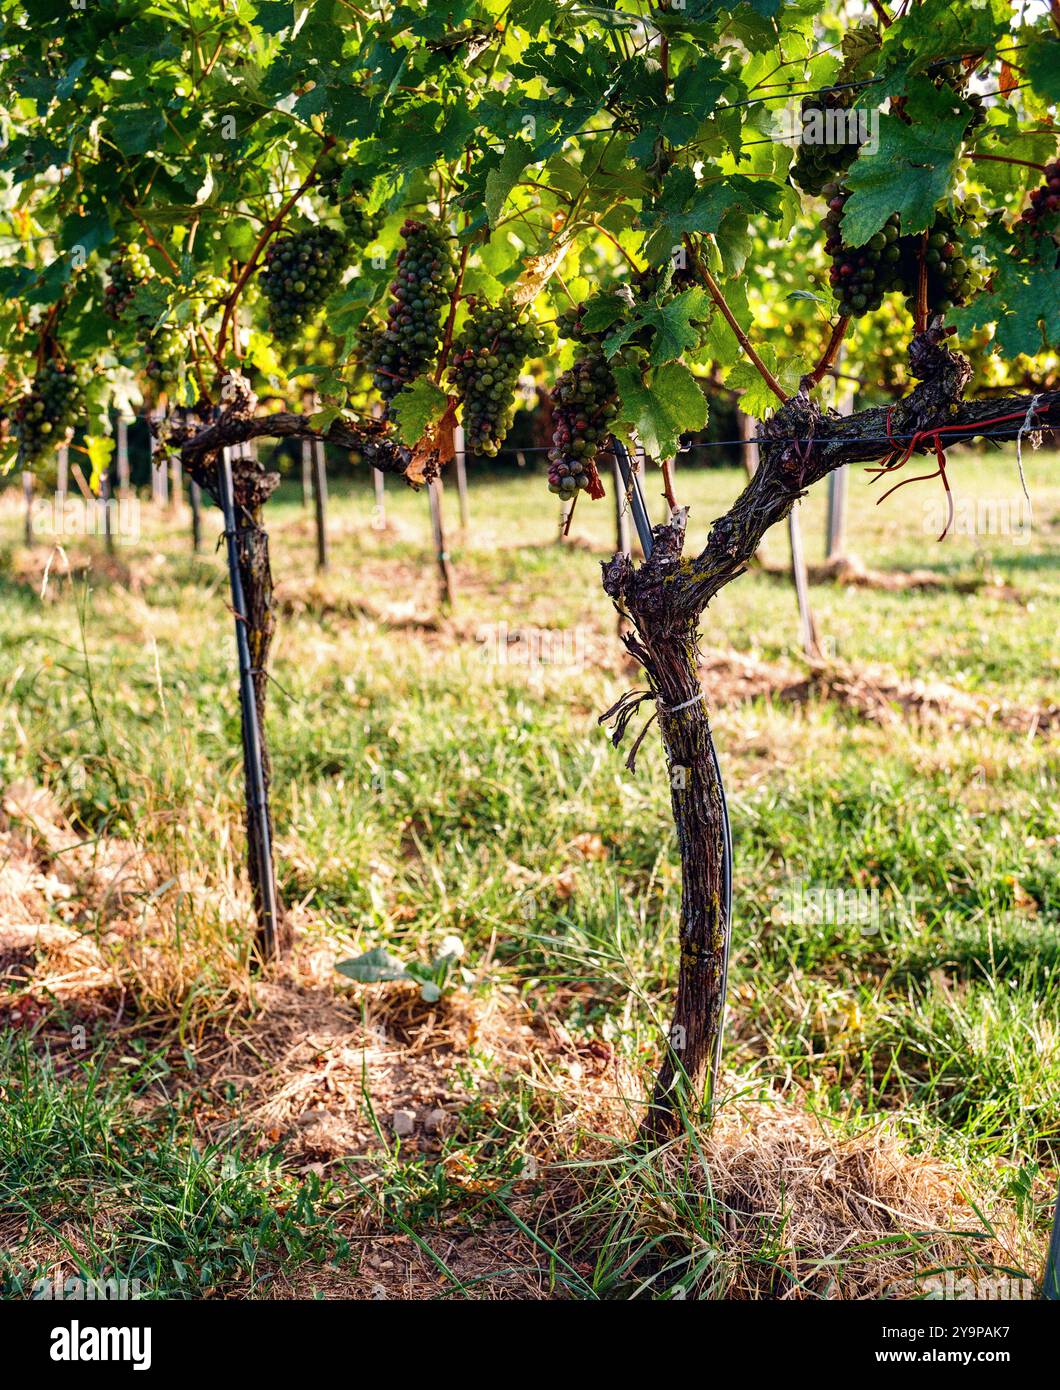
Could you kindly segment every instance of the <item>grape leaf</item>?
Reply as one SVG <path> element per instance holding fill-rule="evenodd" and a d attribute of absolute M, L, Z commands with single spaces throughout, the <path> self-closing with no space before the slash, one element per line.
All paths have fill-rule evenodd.
<path fill-rule="evenodd" d="M 403 443 L 411 447 L 421 440 L 427 429 L 438 423 L 446 408 L 449 399 L 441 389 L 426 377 L 420 376 L 411 385 L 402 389 L 390 404 L 390 413 L 396 424 L 398 437 Z"/>
<path fill-rule="evenodd" d="M 512 141 L 505 149 L 499 165 L 486 175 L 484 204 L 488 223 L 491 228 L 495 227 L 504 204 L 521 175 L 534 156 L 531 148 L 522 141 Z"/>
<path fill-rule="evenodd" d="M 659 199 L 642 213 L 641 221 L 651 231 L 644 249 L 653 265 L 661 263 L 688 233 L 716 233 L 726 214 L 737 207 L 775 219 L 780 216 L 780 189 L 765 180 L 753 180 L 738 174 L 718 174 L 710 170 L 708 183 L 700 185 L 691 169 L 681 166 L 668 174 Z"/>
<path fill-rule="evenodd" d="M 1036 93 L 1049 102 L 1060 102 L 1060 36 L 1042 33 L 1028 38 L 1028 44 L 1020 62 Z"/>
<path fill-rule="evenodd" d="M 655 368 L 646 382 L 634 367 L 616 366 L 614 373 L 621 400 L 623 423 L 635 430 L 646 452 L 657 459 L 671 458 L 677 451 L 682 433 L 702 429 L 707 419 L 707 400 L 696 379 L 687 367 L 677 362 L 669 362 Z"/>
<path fill-rule="evenodd" d="M 844 242 L 851 247 L 863 246 L 886 222 L 895 210 L 900 214 L 903 233 L 925 231 L 931 224 L 935 209 L 954 182 L 964 129 L 971 109 L 951 92 L 938 92 L 931 83 L 918 81 L 906 105 L 912 125 L 893 114 L 880 115 L 878 148 L 871 154 L 863 150 L 852 165 L 846 181 L 853 191 L 845 206 L 841 226 Z"/>
<path fill-rule="evenodd" d="M 658 299 L 639 306 L 623 325 L 604 341 L 605 351 L 609 357 L 646 326 L 653 332 L 649 359 L 654 366 L 677 360 L 686 351 L 698 349 L 701 335 L 701 324 L 711 316 L 712 302 L 706 291 L 698 287 L 691 287 L 663 304 Z"/>

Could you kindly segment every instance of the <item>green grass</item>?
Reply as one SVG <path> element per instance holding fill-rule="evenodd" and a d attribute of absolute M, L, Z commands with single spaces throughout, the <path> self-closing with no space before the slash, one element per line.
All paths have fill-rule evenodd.
<path fill-rule="evenodd" d="M 348 1257 L 348 1246 L 335 1232 L 329 1206 L 330 1186 L 311 1173 L 300 1179 L 284 1173 L 275 1155 L 246 1158 L 236 1147 L 197 1146 L 188 1116 L 195 1095 L 186 1087 L 168 1100 L 162 1094 L 169 1069 L 162 1055 L 125 1056 L 116 1068 L 104 1054 L 71 1069 L 9 1037 L 0 1046 L 4 1102 L 0 1110 L 0 1211 L 21 1225 L 18 1243 L 0 1252 L 0 1286 L 10 1295 L 32 1296 L 42 1281 L 52 1278 L 54 1256 L 62 1260 L 68 1279 L 125 1281 L 145 1298 L 193 1298 L 225 1293 L 233 1285 L 252 1294 L 280 1263 Z M 52 1258 L 34 1261 L 32 1251 L 45 1246 Z"/>
<path fill-rule="evenodd" d="M 483 996 L 507 986 L 581 1038 L 605 1039 L 646 1076 L 675 981 L 673 927 L 680 896 L 662 761 L 650 736 L 633 778 L 595 720 L 636 679 L 594 664 L 527 669 L 488 660 L 487 627 L 585 629 L 607 653 L 615 620 L 597 578 L 612 524 L 609 503 L 579 506 L 573 531 L 600 549 L 555 546 L 556 512 L 540 477 L 472 480 L 472 533 L 461 538 L 447 493 L 459 590 L 454 632 L 391 626 L 405 611 L 431 616 L 437 604 L 425 498 L 388 486 L 393 531 L 372 531 L 367 487 L 334 485 L 332 574 L 315 584 L 311 524 L 287 486 L 270 506 L 276 580 L 293 585 L 307 606 L 280 619 L 269 717 L 279 878 L 285 900 L 304 905 L 307 937 L 347 953 L 377 945 L 424 956 L 446 932 L 462 935 Z M 728 1058 L 746 1083 L 777 1080 L 844 1124 L 890 1115 L 913 1146 L 962 1164 L 993 1192 L 1054 1167 L 1060 1133 L 1060 890 L 1055 743 L 987 727 L 960 730 L 872 724 L 830 703 L 802 707 L 760 700 L 714 713 L 735 832 L 736 890 Z M 241 849 L 239 735 L 231 623 L 211 512 L 206 553 L 192 557 L 185 534 L 145 507 L 145 536 L 118 554 L 148 575 L 143 591 L 62 581 L 57 559 L 46 603 L 20 581 L 15 505 L 0 518 L 7 547 L 0 610 L 0 780 L 27 777 L 55 788 L 85 833 L 130 838 L 223 898 Z M 118 1078 L 99 1068 L 37 1070 L 17 1109 L 0 1124 L 6 1202 L 47 1223 L 57 1202 L 86 1224 L 88 1256 L 173 1292 L 253 1279 L 262 1260 L 310 1260 L 330 1239 L 280 1157 L 239 1159 L 229 1178 L 220 1154 L 198 1152 L 176 1090 L 161 1100 L 148 1061 Z M 1056 457 L 1026 454 L 1036 525 L 1027 538 L 959 536 L 936 547 L 915 488 L 876 508 L 859 475 L 852 476 L 848 547 L 874 569 L 928 568 L 957 579 L 996 574 L 1016 597 L 814 587 L 817 621 L 842 661 L 1031 706 L 1055 700 L 1060 583 Z M 247 948 L 247 928 L 172 889 L 142 906 L 144 936 L 184 961 L 181 989 L 154 1001 L 162 1031 L 216 1005 Z M 773 660 L 799 659 L 793 592 L 787 583 L 753 572 L 723 593 L 705 616 L 704 645 Z M 468 1081 L 471 1094 L 501 1085 L 505 1108 L 466 1112 L 466 1133 L 492 1136 L 482 1158 L 506 1182 L 545 1101 L 485 1062 Z M 439 1221 L 468 1205 L 441 1165 L 392 1161 L 371 1197 L 395 1231 Z M 774 919 L 793 883 L 879 892 L 880 918 L 870 929 Z M 956 459 L 950 471 L 959 496 L 1018 501 L 1012 450 Z M 682 469 L 678 489 L 692 504 L 692 543 L 740 486 L 737 472 Z M 556 1276 L 577 1297 L 630 1288 L 623 1257 L 590 1293 L 583 1273 Z M 111 1193 L 129 1215 L 129 1230 L 93 1234 L 93 1205 Z M 824 500 L 816 495 L 801 508 L 809 558 L 819 557 Z M 0 1061 L 7 1091 L 25 1074 L 26 1055 L 9 1047 Z M 583 859 L 571 845 L 584 832 L 600 836 L 606 857 Z M 772 535 L 766 553 L 780 564 L 786 542 Z"/>

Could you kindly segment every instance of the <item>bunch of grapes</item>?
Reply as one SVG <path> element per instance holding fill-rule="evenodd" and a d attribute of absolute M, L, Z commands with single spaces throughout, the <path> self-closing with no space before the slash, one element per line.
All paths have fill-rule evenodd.
<path fill-rule="evenodd" d="M 268 300 L 270 329 L 281 342 L 294 338 L 303 324 L 317 312 L 337 285 L 348 262 L 348 250 L 345 238 L 334 229 L 317 225 L 305 231 L 281 238 L 269 248 L 259 282 Z"/>
<path fill-rule="evenodd" d="M 801 104 L 802 130 L 798 153 L 791 169 L 791 178 L 805 192 L 813 196 L 821 194 L 826 186 L 848 170 L 856 155 L 862 140 L 841 138 L 833 142 L 828 136 L 846 137 L 851 122 L 834 114 L 852 108 L 856 93 L 852 87 L 826 88 L 820 93 L 804 97 Z M 815 133 L 814 126 L 823 130 L 823 141 L 807 140 L 807 132 Z M 860 135 L 860 127 L 853 127 Z"/>
<path fill-rule="evenodd" d="M 103 303 L 104 313 L 116 320 L 120 319 L 131 301 L 138 286 L 150 278 L 152 270 L 149 260 L 136 242 L 127 245 L 110 264 L 108 275 L 108 280 L 104 290 Z"/>
<path fill-rule="evenodd" d="M 617 391 L 613 375 L 604 357 L 596 353 L 590 353 L 576 360 L 571 369 L 559 377 L 551 393 L 554 429 L 549 457 L 549 490 L 564 500 L 572 500 L 578 490 L 589 490 L 597 479 L 594 459 L 609 432 L 611 423 L 618 413 Z"/>
<path fill-rule="evenodd" d="M 525 317 L 525 311 L 515 305 L 507 295 L 496 306 L 475 305 L 453 350 L 450 378 L 463 403 L 463 420 L 467 445 L 474 452 L 489 456 L 497 455 L 511 426 L 514 413 L 513 399 L 518 378 L 527 359 L 540 353 L 548 343 L 547 331 Z"/>
<path fill-rule="evenodd" d="M 62 444 L 82 405 L 91 370 L 87 364 L 63 363 L 53 360 L 44 365 L 34 379 L 30 392 L 20 400 L 14 414 L 23 466 L 30 467 L 50 449 Z"/>
<path fill-rule="evenodd" d="M 372 372 L 375 387 L 387 402 L 435 361 L 440 343 L 440 315 L 454 284 L 454 269 L 448 234 L 442 224 L 408 219 L 400 229 L 405 245 L 398 257 L 395 277 L 390 287 L 392 297 L 385 326 L 362 333 L 362 343 L 366 367 Z"/>
<path fill-rule="evenodd" d="M 844 317 L 859 317 L 880 307 L 885 293 L 900 287 L 901 248 L 900 243 L 900 221 L 897 213 L 891 215 L 884 227 L 862 247 L 852 248 L 844 245 L 839 226 L 847 196 L 834 182 L 822 189 L 829 201 L 824 223 L 827 235 L 826 249 L 832 260 L 830 282 L 839 300 L 838 312 Z"/>
<path fill-rule="evenodd" d="M 927 306 L 930 313 L 945 313 L 954 307 L 966 304 L 983 286 L 984 276 L 968 252 L 968 246 L 979 235 L 983 213 L 981 201 L 973 195 L 938 212 L 928 234 L 925 248 L 922 235 L 916 234 L 902 239 L 902 277 L 907 298 L 907 308 L 914 313 L 922 253 L 927 273 Z"/>
<path fill-rule="evenodd" d="M 221 277 L 211 274 L 205 274 L 196 280 L 191 294 L 207 312 L 212 311 L 228 297 L 232 287 L 229 281 Z"/>
<path fill-rule="evenodd" d="M 1032 191 L 1028 205 L 1023 211 L 1018 224 L 1021 230 L 1037 237 L 1043 234 L 1054 235 L 1060 233 L 1060 159 L 1045 166 L 1043 182 Z"/>
<path fill-rule="evenodd" d="M 145 365 L 145 374 L 159 390 L 170 391 L 177 384 L 186 346 L 184 335 L 178 326 L 166 321 L 147 332 L 144 339 Z"/>

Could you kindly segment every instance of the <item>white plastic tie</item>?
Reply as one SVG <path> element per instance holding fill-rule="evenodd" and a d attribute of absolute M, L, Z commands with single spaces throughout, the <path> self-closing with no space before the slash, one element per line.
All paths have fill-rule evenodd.
<path fill-rule="evenodd" d="M 661 707 L 666 714 L 674 714 L 694 705 L 704 698 L 702 690 L 696 696 L 674 707 Z"/>

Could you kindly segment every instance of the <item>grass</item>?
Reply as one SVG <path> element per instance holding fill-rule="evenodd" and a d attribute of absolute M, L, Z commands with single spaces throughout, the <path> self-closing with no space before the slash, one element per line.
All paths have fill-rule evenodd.
<path fill-rule="evenodd" d="M 57 556 L 44 602 L 28 583 L 15 502 L 0 515 L 0 782 L 45 784 L 58 795 L 84 842 L 136 845 L 158 870 L 124 902 L 139 943 L 117 966 L 132 1001 L 117 1031 L 96 1018 L 87 1057 L 49 1059 L 38 1044 L 9 1042 L 0 1058 L 0 1086 L 19 1101 L 0 1123 L 10 1278 L 34 1276 L 33 1249 L 45 1228 L 79 1270 L 110 1268 L 171 1296 L 272 1289 L 277 1267 L 345 1268 L 350 1213 L 415 1244 L 446 1290 L 472 1298 L 498 1288 L 488 1261 L 470 1273 L 447 1264 L 434 1237 L 457 1221 L 478 1232 L 499 1220 L 535 1273 L 537 1296 L 663 1296 L 680 1276 L 705 1297 L 729 1287 L 707 1252 L 718 1246 L 715 1198 L 653 1166 L 620 1146 L 601 1158 L 599 1117 L 580 1111 L 569 1080 L 528 1070 L 472 1045 L 459 1061 L 457 1130 L 435 1150 L 400 1150 L 380 1109 L 373 1161 L 309 1172 L 278 1144 L 204 1145 L 186 1056 L 266 1005 L 247 972 L 250 928 L 241 876 L 239 729 L 232 636 L 220 556 L 191 556 L 186 531 L 144 505 L 144 534 L 117 552 L 135 582 L 65 581 Z M 572 1047 L 609 1049 L 630 1096 L 643 1094 L 675 981 L 673 927 L 680 897 L 662 761 L 650 739 L 633 778 L 595 723 L 628 684 L 597 572 L 612 526 L 609 504 L 579 505 L 573 533 L 588 545 L 555 545 L 556 513 L 539 477 L 472 480 L 472 532 L 451 537 L 460 593 L 452 624 L 439 624 L 425 498 L 388 486 L 389 530 L 372 530 L 369 489 L 337 482 L 332 499 L 332 573 L 314 579 L 312 524 L 287 485 L 269 507 L 282 606 L 269 715 L 279 880 L 307 951 L 338 958 L 377 946 L 425 958 L 449 932 L 465 940 L 476 1008 L 524 1011 L 535 1027 L 559 1028 Z M 718 707 L 714 718 L 733 812 L 737 871 L 728 1054 L 736 1089 L 796 1098 L 840 1133 L 864 1134 L 885 1119 L 912 1152 L 952 1164 L 1039 1233 L 1053 1189 L 1060 1127 L 1059 942 L 1055 743 L 990 724 L 961 728 L 869 720 L 833 700 L 800 705 L 765 697 Z M 1036 523 L 1027 535 L 958 536 L 937 547 L 916 488 L 877 507 L 853 477 L 848 545 L 869 567 L 990 581 L 984 593 L 813 587 L 818 623 L 844 664 L 907 681 L 940 680 L 990 701 L 1036 707 L 1056 698 L 1060 492 L 1045 454 L 1025 455 Z M 727 590 L 705 615 L 704 646 L 797 667 L 797 629 L 791 585 L 757 571 Z M 1010 451 L 961 457 L 949 471 L 961 496 L 1016 507 L 1020 491 Z M 591 659 L 530 667 L 496 657 L 500 625 L 579 635 Z M 837 925 L 784 914 L 800 887 L 874 892 L 871 921 Z M 563 1174 L 610 1174 L 567 1200 L 560 1226 L 546 1188 L 526 1181 L 526 1160 L 563 1133 Z M 678 489 L 692 504 L 692 543 L 740 486 L 735 470 L 683 470 Z M 800 513 L 811 560 L 820 552 L 824 498 L 813 496 Z M 111 908 L 87 897 L 76 926 L 103 941 Z M 779 1269 L 782 1232 L 766 1223 L 755 1259 Z M 373 989 L 341 985 L 342 996 L 368 1009 Z M 666 1235 L 645 1235 L 662 1201 Z M 783 562 L 784 538 L 773 535 L 766 558 Z"/>

